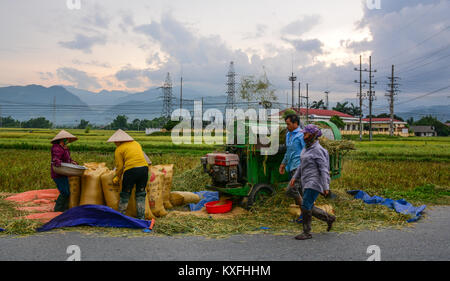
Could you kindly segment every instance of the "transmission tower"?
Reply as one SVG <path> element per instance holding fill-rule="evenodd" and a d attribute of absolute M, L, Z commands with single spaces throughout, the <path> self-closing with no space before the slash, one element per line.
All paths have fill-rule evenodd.
<path fill-rule="evenodd" d="M 390 106 L 390 136 L 394 136 L 394 126 L 393 122 L 394 118 L 394 100 L 399 91 L 398 86 L 400 85 L 396 82 L 401 78 L 394 76 L 394 65 L 392 65 L 392 72 L 390 77 L 388 77 L 389 81 L 388 85 L 389 89 L 387 93 L 384 95 L 388 97 L 388 98 Z"/>
<path fill-rule="evenodd" d="M 170 118 L 172 111 L 173 92 L 172 91 L 172 83 L 170 75 L 168 72 L 164 83 L 162 87 L 163 91 L 163 104 L 162 117 Z"/>
<path fill-rule="evenodd" d="M 229 70 L 226 76 L 227 78 L 227 84 L 226 82 L 227 88 L 227 100 L 226 109 L 230 108 L 231 109 L 235 109 L 236 105 L 235 106 L 236 86 L 236 74 L 234 68 L 234 63 L 232 60 L 230 63 Z"/>

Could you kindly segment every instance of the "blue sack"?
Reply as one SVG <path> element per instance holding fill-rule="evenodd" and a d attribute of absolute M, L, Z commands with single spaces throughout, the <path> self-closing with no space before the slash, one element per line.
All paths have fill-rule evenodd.
<path fill-rule="evenodd" d="M 354 190 L 352 191 L 346 191 L 351 195 L 353 195 L 355 199 L 359 199 L 363 200 L 366 204 L 378 204 L 383 205 L 391 209 L 394 209 L 396 212 L 407 215 L 411 215 L 413 217 L 410 219 L 406 222 L 415 222 L 421 217 L 422 213 L 426 207 L 426 204 L 419 207 L 415 207 L 410 203 L 403 199 L 395 200 L 387 198 L 387 199 L 377 196 L 370 196 L 365 192 L 361 190 Z"/>
<path fill-rule="evenodd" d="M 65 227 L 82 226 L 112 227 L 123 228 L 129 228 L 142 229 L 150 227 L 151 221 L 147 221 L 133 218 L 122 214 L 109 207 L 101 205 L 84 205 L 75 207 L 68 210 L 37 229 L 38 232 L 48 231 L 52 229 Z"/>
<path fill-rule="evenodd" d="M 191 211 L 198 211 L 202 209 L 206 203 L 219 200 L 219 192 L 215 191 L 202 191 L 198 192 L 193 192 L 198 195 L 199 195 L 200 199 L 200 201 L 196 204 L 191 203 L 189 206 Z"/>
<path fill-rule="evenodd" d="M 2 228 L 1 229 L 0 227 L 0 232 L 2 232 L 6 230 Z"/>

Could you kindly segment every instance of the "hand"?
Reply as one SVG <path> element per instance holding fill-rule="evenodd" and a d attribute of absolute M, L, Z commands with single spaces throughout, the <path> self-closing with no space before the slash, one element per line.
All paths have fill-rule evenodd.
<path fill-rule="evenodd" d="M 279 172 L 281 175 L 285 174 L 285 165 L 283 164 L 281 164 L 279 168 Z"/>
<path fill-rule="evenodd" d="M 115 185 L 119 183 L 119 179 L 120 180 L 118 176 L 115 176 L 113 179 L 113 184 L 115 184 Z"/>
<path fill-rule="evenodd" d="M 295 183 L 295 178 L 292 178 L 290 181 L 289 186 L 293 187 Z"/>
<path fill-rule="evenodd" d="M 325 190 L 324 192 L 324 196 L 327 197 L 329 194 L 330 193 L 329 190 Z"/>
<path fill-rule="evenodd" d="M 77 162 L 72 160 L 71 163 L 75 165 L 79 165 L 78 164 Z"/>

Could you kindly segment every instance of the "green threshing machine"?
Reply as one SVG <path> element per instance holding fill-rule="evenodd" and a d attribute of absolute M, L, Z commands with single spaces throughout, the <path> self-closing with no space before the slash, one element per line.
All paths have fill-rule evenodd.
<path fill-rule="evenodd" d="M 227 144 L 224 152 L 220 152 L 210 153 L 201 158 L 204 171 L 210 175 L 212 180 L 212 185 L 208 185 L 207 189 L 218 191 L 222 193 L 239 199 L 239 205 L 245 208 L 249 208 L 258 202 L 263 201 L 274 193 L 274 191 L 287 186 L 289 179 L 288 173 L 281 175 L 279 172 L 279 167 L 286 151 L 286 147 L 280 135 L 280 139 L 278 153 L 271 155 L 261 155 L 261 148 L 269 145 L 264 145 L 260 143 L 259 132 L 265 130 L 259 130 L 260 125 L 266 128 L 271 127 L 270 123 L 259 124 L 254 121 L 242 121 L 244 130 L 238 131 L 237 123 L 235 123 L 235 138 L 240 134 L 244 134 L 245 144 Z M 327 138 L 334 140 L 341 140 L 341 133 L 334 123 L 327 121 L 320 121 L 315 123 L 322 128 L 323 135 Z M 332 179 L 336 179 L 340 177 L 342 164 L 342 155 L 338 152 L 334 154 L 330 154 L 330 175 Z M 256 144 L 249 144 L 249 133 L 251 129 L 256 135 L 258 140 Z M 280 131 L 287 127 L 283 122 L 279 124 Z"/>

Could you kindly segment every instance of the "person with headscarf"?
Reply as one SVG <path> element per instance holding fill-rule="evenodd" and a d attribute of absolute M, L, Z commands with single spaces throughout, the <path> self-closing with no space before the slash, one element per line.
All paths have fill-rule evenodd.
<path fill-rule="evenodd" d="M 58 189 L 60 193 L 56 201 L 54 209 L 55 212 L 63 212 L 68 209 L 69 205 L 70 189 L 68 178 L 67 176 L 58 174 L 54 171 L 53 166 L 59 167 L 63 163 L 69 163 L 77 165 L 77 162 L 71 159 L 69 148 L 68 149 L 67 144 L 76 141 L 78 138 L 64 130 L 62 130 L 51 141 L 52 145 L 51 150 L 51 177 L 56 184 Z"/>
<path fill-rule="evenodd" d="M 122 189 L 120 193 L 119 210 L 122 214 L 125 214 L 128 206 L 129 199 L 130 199 L 133 187 L 136 186 L 136 196 L 137 218 L 144 219 L 145 213 L 145 207 L 146 187 L 148 179 L 148 167 L 151 163 L 147 156 L 145 154 L 140 144 L 125 132 L 120 129 L 113 134 L 107 142 L 114 142 L 116 146 L 114 155 L 115 157 L 115 176 L 113 180 L 113 184 L 118 184 L 122 178 Z"/>
<path fill-rule="evenodd" d="M 301 210 L 303 221 L 303 233 L 294 238 L 298 240 L 304 240 L 312 238 L 311 231 L 311 227 L 312 215 L 328 224 L 327 231 L 330 231 L 334 222 L 336 217 L 319 208 L 315 207 L 314 203 L 320 193 L 326 197 L 330 191 L 329 156 L 328 151 L 321 146 L 318 140 L 318 138 L 322 136 L 322 132 L 317 126 L 310 124 L 305 127 L 303 131 L 306 146 L 301 155 L 301 162 L 300 167 L 294 176 L 294 177 L 299 178 L 300 176 L 303 189 L 303 201 L 301 206 Z"/>

